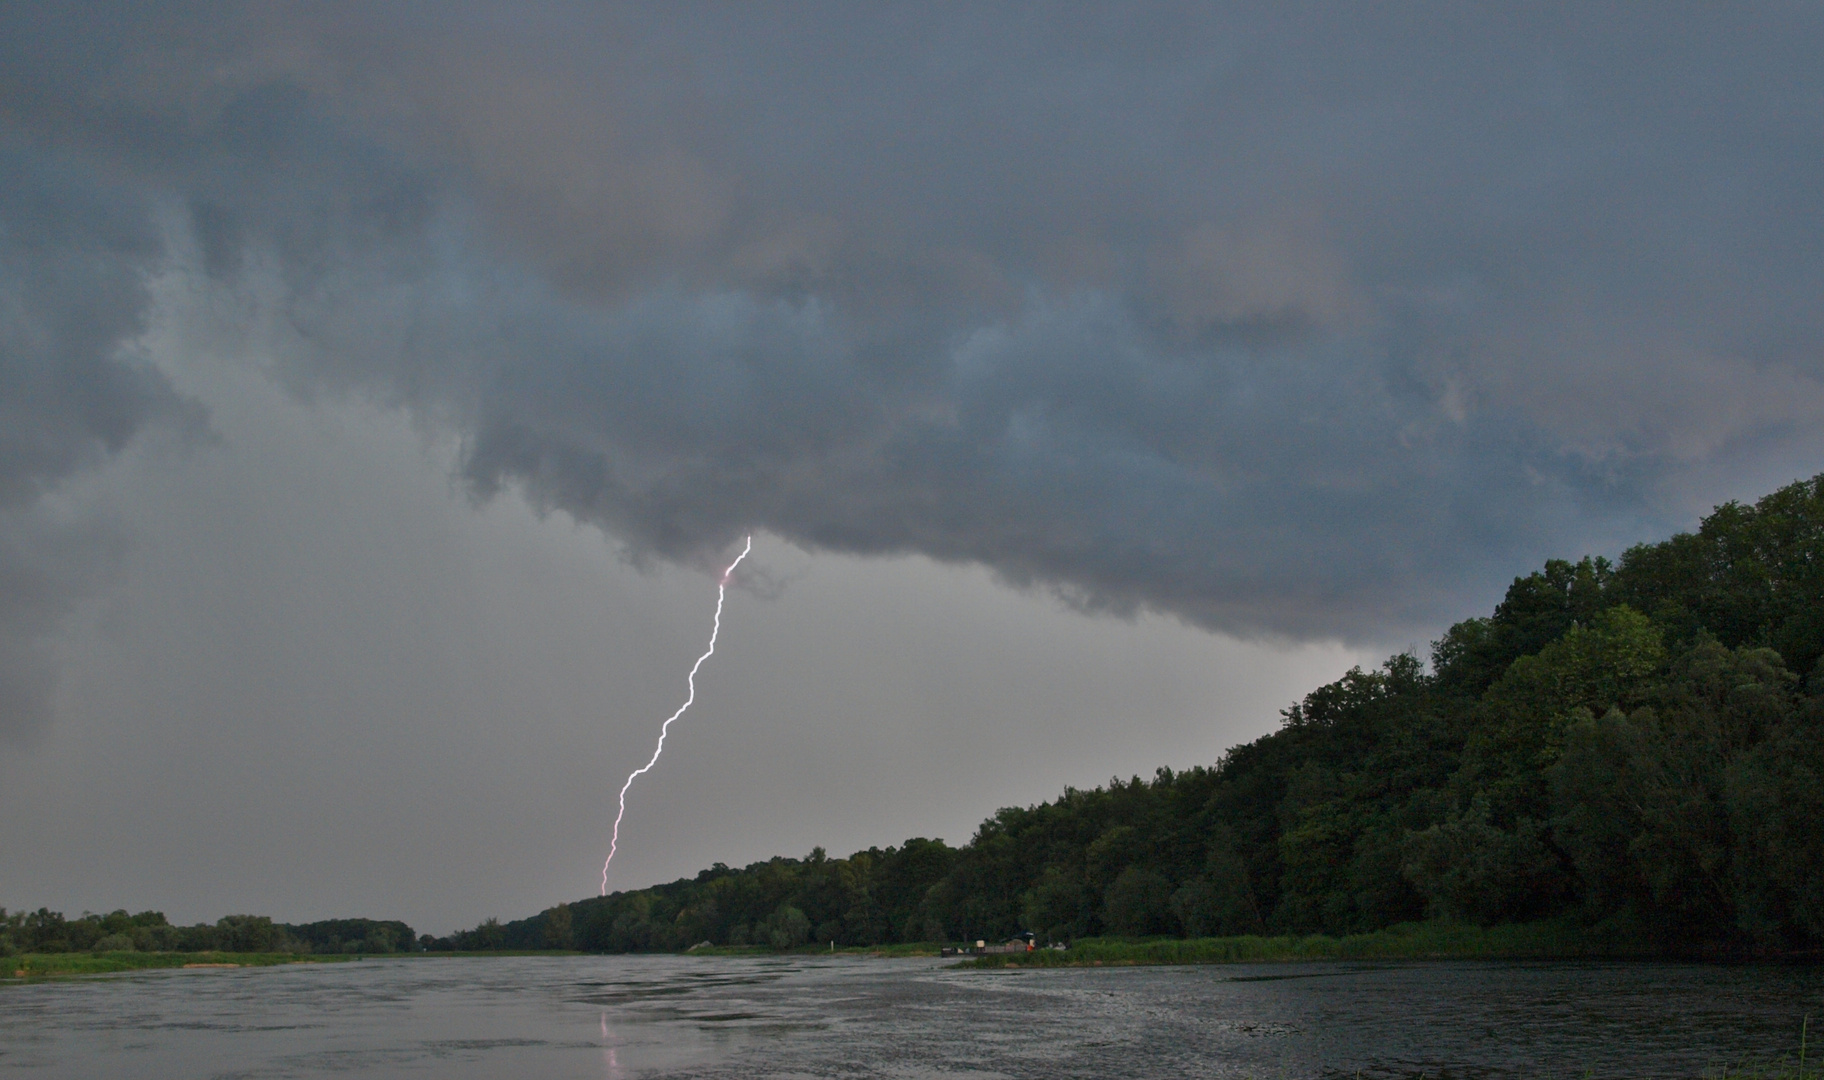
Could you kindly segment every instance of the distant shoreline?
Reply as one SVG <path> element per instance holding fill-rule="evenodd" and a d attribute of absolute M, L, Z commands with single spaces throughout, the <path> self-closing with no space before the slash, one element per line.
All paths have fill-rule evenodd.
<path fill-rule="evenodd" d="M 964 969 L 1209 965 L 1263 963 L 1489 960 L 1524 961 L 1631 960 L 1690 961 L 1818 961 L 1817 953 L 1749 954 L 1668 950 L 1644 938 L 1587 929 L 1561 919 L 1491 926 L 1444 922 L 1406 923 L 1371 932 L 1344 936 L 1300 935 L 1130 939 L 1089 937 L 1072 943 L 1068 949 L 1038 948 L 1033 951 L 964 957 L 949 966 Z M 256 952 L 76 952 L 23 954 L 0 959 L 0 983 L 166 969 L 228 969 L 302 963 L 340 963 L 360 960 L 510 957 L 683 956 L 754 959 L 829 956 L 893 959 L 940 958 L 939 943 L 903 943 L 890 945 L 836 947 L 835 951 L 809 944 L 782 950 L 761 946 L 705 946 L 677 952 L 591 953 L 572 950 L 422 951 L 376 954 L 328 954 Z"/>
<path fill-rule="evenodd" d="M 1622 960 L 1743 962 L 1747 961 L 1817 961 L 1817 953 L 1756 953 L 1710 950 L 1673 949 L 1639 936 L 1586 929 L 1566 920 L 1487 926 L 1445 922 L 1402 923 L 1382 930 L 1337 937 L 1320 934 L 1179 939 L 1167 938 L 1136 940 L 1097 938 L 1078 940 L 1068 950 L 1036 949 L 1030 952 L 970 957 L 957 966 L 982 969 L 1017 967 L 1075 967 L 1341 961 L 1438 961 L 1463 960 L 1545 961 Z"/>
<path fill-rule="evenodd" d="M 0 958 L 0 981 L 29 981 L 33 979 L 121 973 L 141 970 L 256 967 L 298 963 L 335 963 L 361 959 L 353 955 L 252 952 L 153 952 L 118 951 L 98 953 L 86 952 L 30 953 Z"/>
<path fill-rule="evenodd" d="M 1635 934 L 1586 928 L 1566 919 L 1485 926 L 1445 921 L 1412 922 L 1354 935 L 1245 935 L 1224 937 L 1127 939 L 1110 937 L 1081 938 L 1065 949 L 1039 947 L 1030 951 L 959 957 L 952 966 L 962 968 L 1147 966 L 1356 961 L 1442 961 L 1465 960 L 1536 961 L 1618 960 L 1728 962 L 1759 961 L 1818 962 L 1817 952 L 1782 953 L 1676 949 Z M 761 946 L 711 946 L 690 950 L 682 955 L 729 957 L 809 956 L 826 955 L 892 958 L 939 958 L 941 946 L 935 943 L 909 943 L 892 945 L 839 947 L 832 953 L 812 944 L 780 951 Z M 631 953 L 610 955 L 668 955 Z"/>

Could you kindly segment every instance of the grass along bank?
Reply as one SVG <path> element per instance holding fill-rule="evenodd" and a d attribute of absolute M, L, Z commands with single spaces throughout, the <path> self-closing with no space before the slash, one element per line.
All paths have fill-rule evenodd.
<path fill-rule="evenodd" d="M 1403 923 L 1378 931 L 1347 936 L 1303 935 L 1131 939 L 1094 937 L 1079 939 L 1066 950 L 1041 948 L 1034 951 L 963 958 L 958 966 L 988 968 L 1015 966 L 1090 966 L 1360 960 L 1495 959 L 1641 959 L 1665 957 L 1665 952 L 1652 942 L 1622 934 L 1592 931 L 1566 919 L 1488 926 L 1440 921 Z M 926 942 L 839 947 L 813 943 L 782 949 L 759 945 L 719 946 L 705 944 L 684 951 L 693 956 L 738 957 L 772 957 L 794 955 L 831 955 L 884 957 L 939 957 L 942 944 Z"/>
<path fill-rule="evenodd" d="M 827 943 L 811 943 L 782 949 L 764 945 L 701 945 L 682 951 L 693 956 L 736 957 L 770 957 L 792 955 L 825 955 L 899 958 L 914 957 L 938 957 L 944 946 L 937 943 L 921 942 L 882 944 L 863 946 L 837 946 L 833 948 Z"/>
<path fill-rule="evenodd" d="M 0 979 L 22 979 L 114 973 L 141 970 L 198 967 L 251 967 L 296 963 L 341 962 L 358 959 L 355 955 L 340 954 L 334 955 L 257 952 L 158 952 L 114 951 L 102 952 L 29 953 L 0 958 Z"/>
<path fill-rule="evenodd" d="M 1032 952 L 981 956 L 963 962 L 977 968 L 1134 965 L 1351 960 L 1647 958 L 1662 955 L 1652 944 L 1628 937 L 1593 932 L 1569 923 L 1556 920 L 1486 927 L 1448 922 L 1405 923 L 1374 932 L 1336 937 L 1321 935 L 1246 936 L 1182 939 L 1079 938 L 1068 950 L 1037 949 Z"/>

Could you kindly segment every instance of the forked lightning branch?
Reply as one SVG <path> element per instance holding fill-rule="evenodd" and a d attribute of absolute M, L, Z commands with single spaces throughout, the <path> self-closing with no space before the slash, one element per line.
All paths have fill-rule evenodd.
<path fill-rule="evenodd" d="M 693 664 L 687 677 L 688 693 L 685 701 L 662 725 L 656 748 L 650 760 L 643 766 L 631 772 L 619 792 L 619 809 L 614 823 L 610 851 L 602 869 L 601 894 L 606 896 L 609 866 L 618 849 L 618 834 L 626 809 L 626 794 L 634 779 L 652 769 L 661 756 L 670 726 L 688 710 L 695 699 L 695 677 L 708 658 L 714 654 L 728 584 L 735 570 L 752 550 L 752 538 L 748 535 L 743 550 L 720 577 L 714 620 L 707 650 Z"/>

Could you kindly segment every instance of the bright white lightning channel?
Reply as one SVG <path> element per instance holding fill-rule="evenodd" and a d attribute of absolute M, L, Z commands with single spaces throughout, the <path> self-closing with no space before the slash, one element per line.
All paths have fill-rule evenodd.
<path fill-rule="evenodd" d="M 735 570 L 752 550 L 752 538 L 749 534 L 743 550 L 724 572 L 718 584 L 718 596 L 712 630 L 706 652 L 696 660 L 687 677 L 688 693 L 686 699 L 676 712 L 663 723 L 654 753 L 647 763 L 630 774 L 620 790 L 617 816 L 614 822 L 610 852 L 602 870 L 601 895 L 606 895 L 609 866 L 618 848 L 618 833 L 626 810 L 626 794 L 634 779 L 652 769 L 661 756 L 669 727 L 694 703 L 695 689 L 694 678 L 706 660 L 714 654 L 728 584 Z"/>

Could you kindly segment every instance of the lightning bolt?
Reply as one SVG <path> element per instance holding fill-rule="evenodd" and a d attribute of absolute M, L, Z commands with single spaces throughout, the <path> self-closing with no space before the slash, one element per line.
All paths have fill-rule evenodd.
<path fill-rule="evenodd" d="M 652 769 L 662 753 L 669 727 L 685 713 L 694 701 L 696 675 L 707 659 L 714 654 L 728 584 L 735 570 L 752 550 L 752 538 L 749 534 L 743 550 L 724 572 L 720 579 L 714 621 L 706 652 L 698 658 L 687 676 L 688 692 L 685 702 L 662 725 L 656 748 L 650 760 L 643 766 L 631 772 L 619 792 L 619 810 L 614 822 L 610 851 L 602 871 L 601 895 L 606 895 L 609 866 L 618 849 L 618 834 L 626 809 L 626 794 L 634 779 Z"/>

